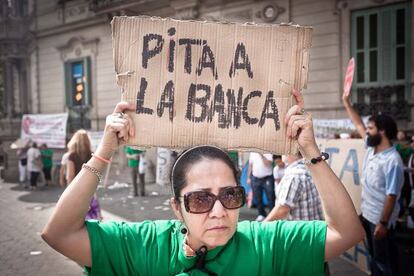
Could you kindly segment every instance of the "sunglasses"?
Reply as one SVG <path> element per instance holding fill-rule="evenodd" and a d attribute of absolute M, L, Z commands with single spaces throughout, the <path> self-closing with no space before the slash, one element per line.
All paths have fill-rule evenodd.
<path fill-rule="evenodd" d="M 245 204 L 246 200 L 246 196 L 245 189 L 239 185 L 234 187 L 228 187 L 221 189 L 217 196 L 214 194 L 207 191 L 197 191 L 189 192 L 184 195 L 184 202 L 185 208 L 187 212 L 197 214 L 206 213 L 211 211 L 216 201 L 219 200 L 223 206 L 227 209 L 236 209 L 240 208 Z"/>

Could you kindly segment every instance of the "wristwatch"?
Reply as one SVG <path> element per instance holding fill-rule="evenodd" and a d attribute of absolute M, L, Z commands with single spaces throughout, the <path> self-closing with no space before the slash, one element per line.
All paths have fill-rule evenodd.
<path fill-rule="evenodd" d="M 380 223 L 382 225 L 385 227 L 388 227 L 388 221 L 381 220 Z"/>

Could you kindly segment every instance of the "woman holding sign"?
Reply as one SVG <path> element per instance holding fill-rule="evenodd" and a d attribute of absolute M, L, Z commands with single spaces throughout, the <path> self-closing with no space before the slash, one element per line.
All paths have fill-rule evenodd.
<path fill-rule="evenodd" d="M 84 217 L 101 176 L 114 151 L 134 134 L 133 121 L 122 112 L 135 110 L 134 105 L 122 102 L 117 105 L 112 115 L 108 116 L 104 136 L 93 158 L 88 161 L 60 198 L 53 215 L 42 232 L 43 239 L 56 250 L 75 261 L 86 266 L 88 273 L 99 275 L 288 275 L 323 275 L 324 261 L 332 259 L 357 243 L 363 238 L 363 231 L 352 202 L 343 185 L 324 161 L 315 141 L 311 117 L 303 112 L 303 98 L 299 92 L 293 91 L 297 104 L 289 110 L 286 118 L 287 136 L 297 140 L 303 155 L 309 162 L 309 167 L 323 203 L 326 221 L 298 222 L 279 221 L 264 223 L 246 221 L 238 223 L 239 209 L 245 202 L 245 193 L 238 181 L 238 173 L 231 160 L 223 150 L 212 146 L 198 146 L 185 151 L 175 162 L 171 175 L 173 194 L 171 205 L 178 220 L 164 221 L 146 221 L 138 223 L 125 223 L 84 221 Z"/>

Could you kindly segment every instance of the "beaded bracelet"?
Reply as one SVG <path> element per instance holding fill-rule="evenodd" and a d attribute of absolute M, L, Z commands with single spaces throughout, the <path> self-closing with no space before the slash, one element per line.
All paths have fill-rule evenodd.
<path fill-rule="evenodd" d="M 83 168 L 89 171 L 94 174 L 97 178 L 99 183 L 103 182 L 102 181 L 102 173 L 98 170 L 97 169 L 86 164 L 83 164 L 82 167 Z"/>
<path fill-rule="evenodd" d="M 322 161 L 328 160 L 330 156 L 329 155 L 329 154 L 325 152 L 321 152 L 321 155 L 315 158 L 313 158 L 310 160 L 304 160 L 304 163 L 308 165 L 309 164 L 315 164 Z"/>

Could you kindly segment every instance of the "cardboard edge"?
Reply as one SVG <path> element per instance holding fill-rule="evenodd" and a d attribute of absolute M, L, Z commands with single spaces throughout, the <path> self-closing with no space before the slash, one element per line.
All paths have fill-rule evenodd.
<path fill-rule="evenodd" d="M 192 22 L 204 24 L 225 25 L 225 24 L 234 25 L 237 27 L 244 26 L 272 28 L 275 27 L 295 29 L 301 28 L 306 34 L 304 40 L 309 41 L 306 45 L 305 49 L 309 49 L 311 45 L 311 37 L 313 29 L 311 26 L 303 26 L 291 24 L 273 24 L 249 22 L 244 23 L 220 21 L 220 22 L 193 20 L 184 20 L 169 18 L 163 18 L 155 16 L 141 15 L 139 16 L 114 16 L 110 24 L 111 24 L 112 37 L 113 57 L 115 69 L 115 73 L 117 74 L 117 84 L 121 89 L 122 93 L 124 86 L 118 76 L 119 72 L 117 72 L 117 64 L 115 64 L 115 48 L 114 41 L 116 38 L 117 24 L 125 20 L 128 21 L 138 19 L 149 19 L 164 22 L 171 21 L 179 23 L 182 22 Z M 269 152 L 269 151 L 263 148 L 249 147 L 248 148 L 242 147 L 234 147 L 230 148 L 223 146 L 218 147 L 228 150 L 246 151 Z M 286 153 L 295 153 L 300 152 L 296 141 L 287 139 L 289 146 L 284 149 L 289 151 Z M 155 145 L 149 144 L 141 144 L 137 145 L 131 144 L 127 145 L 143 148 L 148 148 L 155 147 Z M 303 61 L 309 62 L 309 51 L 303 51 L 302 55 Z M 172 149 L 182 149 L 182 146 L 168 145 L 170 146 L 160 146 Z M 308 72 L 304 78 L 303 77 L 305 87 L 306 87 Z M 183 148 L 189 148 L 197 146 L 195 143 L 193 146 Z M 281 154 L 278 152 L 274 152 L 270 151 L 270 153 Z"/>
<path fill-rule="evenodd" d="M 161 21 L 165 21 L 186 22 L 190 22 L 210 24 L 219 24 L 230 25 L 245 26 L 272 27 L 276 26 L 283 27 L 294 28 L 298 28 L 313 29 L 313 26 L 303 26 L 298 24 L 288 23 L 283 23 L 275 24 L 267 23 L 245 22 L 245 23 L 225 21 L 216 21 L 189 19 L 177 19 L 169 17 L 164 17 L 145 15 L 141 15 L 137 16 L 114 16 L 110 24 L 115 20 L 117 21 L 124 18 L 131 19 L 147 19 Z"/>

